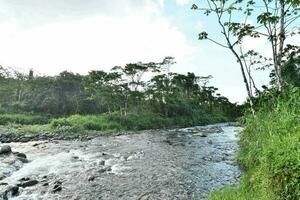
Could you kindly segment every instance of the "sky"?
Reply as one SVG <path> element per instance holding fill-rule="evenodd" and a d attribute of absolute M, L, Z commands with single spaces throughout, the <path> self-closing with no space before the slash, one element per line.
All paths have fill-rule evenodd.
<path fill-rule="evenodd" d="M 198 33 L 206 29 L 218 38 L 219 30 L 213 20 L 204 16 L 200 13 L 190 9 L 192 4 L 202 0 L 183 0 L 0 0 L 0 65 L 13 67 L 27 70 L 32 69 L 42 75 L 55 75 L 64 70 L 71 71 L 75 73 L 87 74 L 89 70 L 108 70 L 114 66 L 137 62 L 159 62 L 166 56 L 172 56 L 176 58 L 176 64 L 170 69 L 174 72 L 181 73 L 193 72 L 197 75 L 202 76 L 212 75 L 211 84 L 218 88 L 220 93 L 228 98 L 233 102 L 242 102 L 247 98 L 239 67 L 231 53 L 221 47 L 207 41 L 198 41 Z M 268 75 L 264 72 L 256 72 L 256 81 L 258 85 L 268 84 Z M 267 45 L 263 42 L 246 41 L 247 46 L 257 49 L 264 49 Z"/>

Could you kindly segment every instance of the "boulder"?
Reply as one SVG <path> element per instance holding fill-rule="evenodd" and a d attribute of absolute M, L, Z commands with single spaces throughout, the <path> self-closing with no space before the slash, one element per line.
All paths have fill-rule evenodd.
<path fill-rule="evenodd" d="M 19 191 L 19 187 L 17 186 L 6 186 L 0 189 L 0 199 L 7 200 L 9 199 L 7 198 L 13 197 L 18 195 Z"/>
<path fill-rule="evenodd" d="M 54 181 L 54 186 L 52 190 L 53 194 L 54 193 L 58 192 L 62 190 L 62 182 L 60 181 L 56 181 L 55 183 Z"/>
<path fill-rule="evenodd" d="M 33 186 L 39 183 L 37 180 L 27 180 L 29 181 L 25 181 L 18 184 L 19 187 L 24 187 L 22 188 L 29 187 Z"/>
<path fill-rule="evenodd" d="M 17 152 L 14 152 L 14 156 L 15 155 L 18 157 L 23 158 L 27 158 L 26 154 Z"/>
<path fill-rule="evenodd" d="M 9 145 L 5 145 L 1 147 L 0 150 L 0 154 L 8 154 L 12 153 L 11 147 Z"/>
<path fill-rule="evenodd" d="M 17 159 L 21 161 L 23 163 L 27 163 L 30 162 L 26 159 L 28 158 L 21 157 L 17 157 Z"/>

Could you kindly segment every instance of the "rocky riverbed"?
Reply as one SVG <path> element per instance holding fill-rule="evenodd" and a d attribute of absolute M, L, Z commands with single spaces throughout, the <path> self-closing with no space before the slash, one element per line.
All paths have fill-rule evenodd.
<path fill-rule="evenodd" d="M 234 160 L 237 147 L 237 133 L 242 129 L 224 124 L 209 126 L 170 130 L 157 130 L 143 131 L 138 134 L 104 137 L 98 137 L 88 140 L 57 140 L 45 141 L 47 140 L 1 144 L 0 157 L 0 199 L 32 200 L 47 199 L 106 199 L 110 200 L 123 199 L 143 199 L 192 199 L 196 198 L 203 199 L 214 189 L 229 184 L 237 184 L 240 176 L 240 170 Z"/>

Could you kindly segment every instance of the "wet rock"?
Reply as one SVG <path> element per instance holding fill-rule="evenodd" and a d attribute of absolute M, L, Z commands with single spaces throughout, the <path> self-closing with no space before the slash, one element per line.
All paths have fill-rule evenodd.
<path fill-rule="evenodd" d="M 102 173 L 113 170 L 111 168 L 111 166 L 107 166 L 107 167 L 102 168 L 97 171 L 100 173 Z"/>
<path fill-rule="evenodd" d="M 40 143 L 36 143 L 31 146 L 35 147 L 39 145 L 39 144 Z"/>
<path fill-rule="evenodd" d="M 37 180 L 31 180 L 23 182 L 17 185 L 20 187 L 24 187 L 23 188 L 27 187 L 31 187 L 39 183 Z"/>
<path fill-rule="evenodd" d="M 54 184 L 54 186 L 52 190 L 53 194 L 54 193 L 58 192 L 62 190 L 62 182 L 58 181 L 57 180 Z"/>
<path fill-rule="evenodd" d="M 1 147 L 0 150 L 0 154 L 10 154 L 12 151 L 10 146 L 9 145 L 5 145 Z"/>
<path fill-rule="evenodd" d="M 103 165 L 105 165 L 105 161 L 103 160 L 102 159 L 99 163 L 99 165 L 105 166 Z"/>
<path fill-rule="evenodd" d="M 2 173 L 4 172 L 0 172 L 0 180 L 4 179 L 5 177 L 6 176 Z"/>
<path fill-rule="evenodd" d="M 171 141 L 167 139 L 168 140 L 163 141 L 166 143 L 170 145 L 173 145 L 172 141 Z"/>
<path fill-rule="evenodd" d="M 76 159 L 75 160 L 79 159 L 79 157 L 74 155 L 73 157 L 72 155 L 72 159 Z"/>
<path fill-rule="evenodd" d="M 29 181 L 31 179 L 27 177 L 24 177 L 19 180 L 20 181 Z"/>
<path fill-rule="evenodd" d="M 30 162 L 26 159 L 28 158 L 21 157 L 17 157 L 17 159 L 21 161 L 23 163 L 27 163 Z"/>
<path fill-rule="evenodd" d="M 6 186 L 2 188 L 0 188 L 0 199 L 7 200 L 8 200 L 9 197 L 13 197 L 18 195 L 19 191 L 19 187 L 17 186 Z"/>
<path fill-rule="evenodd" d="M 21 158 L 27 158 L 26 154 L 17 152 L 14 152 L 14 155 Z"/>
<path fill-rule="evenodd" d="M 90 176 L 88 179 L 88 181 L 94 181 L 96 177 L 94 176 Z"/>
<path fill-rule="evenodd" d="M 195 133 L 197 134 L 193 134 L 193 136 L 206 137 L 207 137 L 207 134 L 205 133 Z"/>
<path fill-rule="evenodd" d="M 47 182 L 45 183 L 43 183 L 42 186 L 49 186 L 49 183 Z"/>

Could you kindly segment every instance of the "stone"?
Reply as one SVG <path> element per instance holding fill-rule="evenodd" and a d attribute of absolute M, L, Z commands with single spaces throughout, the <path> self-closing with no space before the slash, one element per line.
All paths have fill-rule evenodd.
<path fill-rule="evenodd" d="M 53 194 L 54 193 L 58 192 L 62 190 L 62 182 L 60 181 L 56 181 L 54 184 L 54 186 L 52 190 Z"/>
<path fill-rule="evenodd" d="M 99 165 L 105 166 L 103 165 L 105 165 L 105 161 L 103 160 L 102 159 L 99 163 Z"/>
<path fill-rule="evenodd" d="M 10 146 L 9 145 L 5 145 L 1 147 L 0 150 L 0 154 L 10 154 L 12 151 Z"/>
<path fill-rule="evenodd" d="M 47 182 L 45 183 L 43 183 L 42 186 L 49 186 L 49 183 Z"/>
<path fill-rule="evenodd" d="M 90 176 L 88 179 L 88 181 L 94 181 L 95 180 L 95 176 Z"/>
<path fill-rule="evenodd" d="M 16 158 L 21 161 L 23 163 L 27 163 L 30 162 L 26 159 L 28 158 L 19 157 Z"/>
<path fill-rule="evenodd" d="M 0 172 L 0 180 L 4 179 L 5 177 L 4 173 L 2 172 Z"/>
<path fill-rule="evenodd" d="M 26 154 L 17 152 L 13 153 L 18 157 L 25 158 L 27 158 Z"/>
<path fill-rule="evenodd" d="M 200 132 L 200 133 L 193 134 L 193 136 L 207 137 L 207 134 L 203 133 Z"/>
<path fill-rule="evenodd" d="M 19 192 L 19 187 L 17 186 L 7 186 L 3 188 L 0 191 L 0 199 L 7 200 L 8 200 L 8 198 L 15 196 L 17 196 Z"/>
<path fill-rule="evenodd" d="M 23 182 L 17 185 L 20 187 L 24 187 L 22 188 L 29 187 L 33 186 L 39 183 L 37 180 L 31 180 Z"/>

